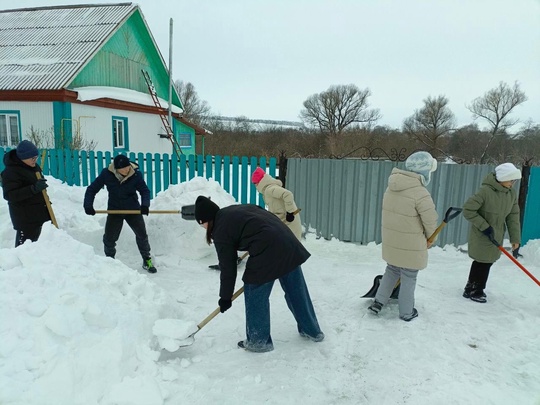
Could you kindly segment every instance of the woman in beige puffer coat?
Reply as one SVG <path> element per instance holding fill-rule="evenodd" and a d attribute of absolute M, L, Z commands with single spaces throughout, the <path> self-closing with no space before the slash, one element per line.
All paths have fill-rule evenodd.
<path fill-rule="evenodd" d="M 302 227 L 298 208 L 294 200 L 294 196 L 292 192 L 284 188 L 282 182 L 265 173 L 263 169 L 259 167 L 252 173 L 252 181 L 256 186 L 257 191 L 261 193 L 269 211 L 282 220 L 291 230 L 298 239 L 301 240 L 302 234 Z"/>
<path fill-rule="evenodd" d="M 437 169 L 437 161 L 427 152 L 416 152 L 407 159 L 405 166 L 406 170 L 394 168 L 389 177 L 388 186 L 383 198 L 382 223 L 382 255 L 387 264 L 386 270 L 376 294 L 375 300 L 369 308 L 376 315 L 388 301 L 396 283 L 401 280 L 399 296 L 399 315 L 402 320 L 409 321 L 418 316 L 418 312 L 414 307 L 414 293 L 418 271 L 427 267 L 427 250 L 431 244 L 426 240 L 436 231 L 438 216 L 433 201 L 425 186 L 430 183 L 431 173 Z"/>

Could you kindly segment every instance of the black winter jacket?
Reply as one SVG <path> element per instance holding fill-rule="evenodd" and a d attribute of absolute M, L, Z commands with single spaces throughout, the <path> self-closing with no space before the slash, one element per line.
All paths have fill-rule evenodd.
<path fill-rule="evenodd" d="M 108 210 L 138 210 L 142 206 L 150 207 L 150 192 L 141 173 L 138 169 L 138 165 L 132 162 L 131 164 L 132 168 L 126 177 L 120 181 L 112 162 L 108 168 L 104 168 L 100 174 L 86 189 L 83 206 L 86 207 L 93 207 L 94 200 L 97 193 L 105 186 L 108 192 Z M 141 202 L 139 205 L 139 199 L 137 192 L 141 195 Z"/>
<path fill-rule="evenodd" d="M 18 158 L 15 149 L 8 152 L 4 157 L 5 170 L 1 174 L 4 199 L 8 201 L 10 215 L 13 226 L 15 230 L 24 230 L 39 227 L 45 222 L 50 220 L 49 212 L 42 192 L 34 194 L 31 186 L 37 182 L 37 178 L 36 173 L 42 173 L 39 165 L 32 167 L 28 166 Z"/>
<path fill-rule="evenodd" d="M 237 273 L 237 251 L 248 251 L 249 255 L 242 280 L 248 284 L 263 284 L 277 279 L 290 272 L 310 258 L 310 254 L 287 226 L 276 216 L 257 205 L 233 205 L 219 210 L 215 217 L 212 233 L 212 237 L 218 256 L 221 275 L 220 298 L 231 299 L 235 285 Z"/>

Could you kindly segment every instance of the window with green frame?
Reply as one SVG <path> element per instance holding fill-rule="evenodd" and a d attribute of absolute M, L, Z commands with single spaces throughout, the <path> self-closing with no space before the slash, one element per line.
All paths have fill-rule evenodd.
<path fill-rule="evenodd" d="M 178 138 L 180 147 L 187 148 L 193 147 L 192 146 L 192 139 L 191 134 L 187 133 L 180 133 L 179 135 L 178 133 Z"/>
<path fill-rule="evenodd" d="M 129 150 L 129 140 L 128 121 L 127 117 L 112 116 L 112 134 L 113 146 L 114 150 L 119 151 L 125 151 Z"/>
<path fill-rule="evenodd" d="M 0 146 L 5 147 L 13 147 L 19 144 L 20 138 L 20 112 L 16 111 L 0 111 Z"/>

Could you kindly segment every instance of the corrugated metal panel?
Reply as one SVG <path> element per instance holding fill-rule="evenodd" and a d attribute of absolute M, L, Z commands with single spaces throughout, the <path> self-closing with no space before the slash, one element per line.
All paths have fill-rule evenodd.
<path fill-rule="evenodd" d="M 86 62 L 112 33 L 138 6 L 131 3 L 105 5 L 66 6 L 0 11 L 0 90 L 52 90 L 64 88 L 68 81 Z"/>
<path fill-rule="evenodd" d="M 302 208 L 302 220 L 304 224 L 315 229 L 318 234 L 327 239 L 334 237 L 340 240 L 366 244 L 370 242 L 381 243 L 381 230 L 382 198 L 387 186 L 387 180 L 393 167 L 403 168 L 404 164 L 385 161 L 300 159 L 288 159 L 286 187 L 294 193 L 297 205 Z M 440 164 L 427 188 L 431 194 L 441 221 L 448 207 L 462 207 L 463 203 L 480 187 L 483 178 L 495 167 L 491 165 L 468 165 Z M 448 224 L 438 238 L 437 244 L 441 246 L 448 244 L 460 245 L 466 243 L 470 224 L 460 216 Z"/>

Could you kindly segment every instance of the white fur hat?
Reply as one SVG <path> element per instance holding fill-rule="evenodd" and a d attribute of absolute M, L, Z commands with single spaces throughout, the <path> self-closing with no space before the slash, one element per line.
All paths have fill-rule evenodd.
<path fill-rule="evenodd" d="M 430 183 L 431 175 L 437 168 L 437 162 L 430 153 L 423 151 L 412 153 L 406 160 L 405 165 L 406 170 L 411 171 L 417 173 L 421 175 L 422 184 L 426 186 Z"/>
<path fill-rule="evenodd" d="M 521 171 L 515 167 L 512 163 L 503 163 L 495 168 L 495 172 L 497 181 L 501 182 L 508 181 L 517 180 L 521 179 Z"/>

